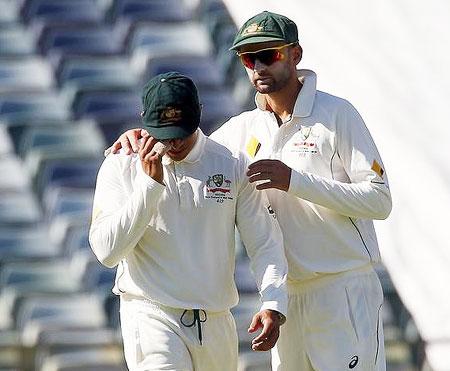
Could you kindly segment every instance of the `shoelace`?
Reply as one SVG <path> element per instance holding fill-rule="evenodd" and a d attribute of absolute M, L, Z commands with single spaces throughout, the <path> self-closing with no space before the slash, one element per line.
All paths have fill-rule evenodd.
<path fill-rule="evenodd" d="M 186 327 L 192 327 L 196 325 L 197 323 L 198 331 L 198 338 L 201 346 L 202 344 L 202 332 L 201 323 L 205 323 L 207 319 L 207 315 L 205 311 L 201 309 L 193 309 L 193 321 L 190 323 L 185 323 L 183 320 L 184 317 L 189 310 L 187 309 L 186 308 L 180 318 L 180 323 Z M 204 319 L 201 318 L 200 313 L 201 311 L 204 315 Z"/>

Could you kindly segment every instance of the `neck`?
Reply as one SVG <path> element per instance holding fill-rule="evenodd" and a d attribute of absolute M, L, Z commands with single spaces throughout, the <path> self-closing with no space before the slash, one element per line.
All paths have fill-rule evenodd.
<path fill-rule="evenodd" d="M 299 93 L 302 87 L 301 83 L 295 75 L 295 78 L 291 78 L 287 85 L 280 90 L 266 95 L 266 100 L 272 111 L 283 121 L 293 113 L 294 107 Z"/>

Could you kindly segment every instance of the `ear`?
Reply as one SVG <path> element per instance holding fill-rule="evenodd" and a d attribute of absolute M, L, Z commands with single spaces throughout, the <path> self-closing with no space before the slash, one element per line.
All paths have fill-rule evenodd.
<path fill-rule="evenodd" d="M 293 46 L 292 51 L 293 60 L 296 66 L 300 61 L 301 61 L 303 53 L 302 47 L 298 44 L 298 45 Z"/>

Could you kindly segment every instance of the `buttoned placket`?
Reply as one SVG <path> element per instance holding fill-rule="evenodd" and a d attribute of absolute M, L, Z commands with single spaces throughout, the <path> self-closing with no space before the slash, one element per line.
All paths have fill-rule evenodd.
<path fill-rule="evenodd" d="M 180 163 L 173 161 L 171 165 L 173 170 L 173 174 L 178 195 L 179 203 L 181 209 L 189 209 L 194 207 L 194 197 L 193 190 L 188 178 L 185 173 L 184 165 L 180 161 Z"/>

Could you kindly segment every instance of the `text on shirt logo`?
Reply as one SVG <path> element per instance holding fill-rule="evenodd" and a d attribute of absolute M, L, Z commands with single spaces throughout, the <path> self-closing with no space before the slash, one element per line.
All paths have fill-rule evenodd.
<path fill-rule="evenodd" d="M 222 174 L 215 174 L 208 177 L 206 181 L 206 186 L 205 199 L 215 199 L 217 203 L 222 203 L 226 200 L 233 200 L 231 193 L 231 181 Z"/>

